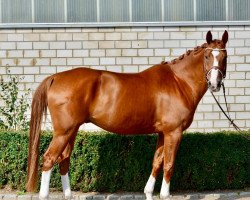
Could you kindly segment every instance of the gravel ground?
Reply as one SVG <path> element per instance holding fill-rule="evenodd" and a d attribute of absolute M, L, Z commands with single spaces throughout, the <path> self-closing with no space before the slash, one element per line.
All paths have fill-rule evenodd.
<path fill-rule="evenodd" d="M 173 193 L 170 199 L 171 200 L 195 200 L 199 199 L 208 200 L 250 200 L 250 190 L 246 190 L 248 191 L 225 191 L 215 192 L 193 193 Z M 72 200 L 144 200 L 145 198 L 144 194 L 142 193 L 121 193 L 107 194 L 91 193 L 87 193 L 73 192 L 73 196 Z M 22 194 L 21 192 L 13 191 L 0 190 L 0 199 L 3 200 L 39 200 L 38 195 L 39 194 Z M 55 200 L 64 200 L 62 192 L 51 192 L 50 194 L 50 198 L 48 199 Z M 160 200 L 158 195 L 154 195 L 154 200 Z"/>

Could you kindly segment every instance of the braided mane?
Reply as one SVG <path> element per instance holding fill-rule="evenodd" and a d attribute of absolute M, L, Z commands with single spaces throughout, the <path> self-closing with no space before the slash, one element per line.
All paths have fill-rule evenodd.
<path fill-rule="evenodd" d="M 167 64 L 176 64 L 177 61 L 182 60 L 184 57 L 189 56 L 193 51 L 195 55 L 196 54 L 198 53 L 203 49 L 208 47 L 208 45 L 209 44 L 205 43 L 200 46 L 195 47 L 193 50 L 188 50 L 188 51 L 177 58 L 174 59 L 169 62 L 167 61 L 163 61 L 160 63 L 164 65 Z"/>

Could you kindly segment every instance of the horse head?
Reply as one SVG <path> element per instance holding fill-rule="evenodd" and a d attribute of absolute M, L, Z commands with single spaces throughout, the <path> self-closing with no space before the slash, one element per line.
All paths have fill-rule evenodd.
<path fill-rule="evenodd" d="M 226 44 L 228 40 L 228 33 L 226 30 L 224 33 L 221 40 L 214 40 L 212 39 L 212 35 L 210 31 L 209 30 L 206 36 L 207 46 L 205 50 L 204 57 L 204 68 L 206 80 L 208 84 L 208 88 L 213 92 L 217 92 L 219 91 L 225 77 L 226 77 L 227 61 L 227 57 Z"/>

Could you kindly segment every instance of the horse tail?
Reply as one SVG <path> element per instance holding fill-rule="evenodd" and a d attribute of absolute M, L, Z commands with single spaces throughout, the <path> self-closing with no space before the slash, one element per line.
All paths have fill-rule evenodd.
<path fill-rule="evenodd" d="M 47 91 L 53 81 L 53 77 L 48 77 L 41 83 L 35 92 L 34 96 L 33 97 L 31 111 L 30 129 L 29 136 L 29 142 L 28 163 L 28 175 L 27 179 L 26 190 L 29 192 L 34 192 L 37 188 L 38 173 L 39 153 L 40 136 L 41 130 L 41 126 L 43 119 L 43 117 L 44 113 L 46 117 L 47 105 Z"/>

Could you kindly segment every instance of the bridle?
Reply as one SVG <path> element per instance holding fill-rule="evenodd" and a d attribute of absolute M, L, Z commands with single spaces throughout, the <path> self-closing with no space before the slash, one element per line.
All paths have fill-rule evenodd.
<path fill-rule="evenodd" d="M 204 68 L 205 78 L 208 85 L 209 85 L 209 81 L 208 76 L 212 73 L 210 72 L 214 69 L 219 70 L 217 71 L 221 74 L 222 78 L 222 84 L 224 79 L 225 79 L 226 75 L 224 74 L 223 73 L 219 68 L 219 66 L 214 66 L 209 70 L 207 71 L 204 63 Z M 212 48 L 206 48 L 205 51 L 207 50 L 218 51 L 218 52 L 222 51 L 226 51 L 225 47 L 224 49 Z"/>
<path fill-rule="evenodd" d="M 205 80 L 206 78 L 207 85 L 209 85 L 209 81 L 208 77 L 212 70 L 213 69 L 214 69 L 218 70 L 221 75 L 222 75 L 222 79 L 221 84 L 223 89 L 223 93 L 226 106 L 227 112 L 227 114 L 224 110 L 217 99 L 212 91 L 210 91 L 217 104 L 223 113 L 230 122 L 230 123 L 235 129 L 237 131 L 240 133 L 242 132 L 240 128 L 235 124 L 233 119 L 231 117 L 229 113 L 228 104 L 226 98 L 225 91 L 225 87 L 223 82 L 226 76 L 222 72 L 219 68 L 219 66 L 214 66 L 208 71 L 207 71 L 204 63 Z M 221 49 L 215 48 L 217 49 L 210 48 L 206 48 L 205 51 L 207 50 L 218 51 L 226 51 L 226 49 Z M 250 140 L 250 138 L 248 136 L 244 136 L 242 133 L 241 136 L 248 140 Z"/>

